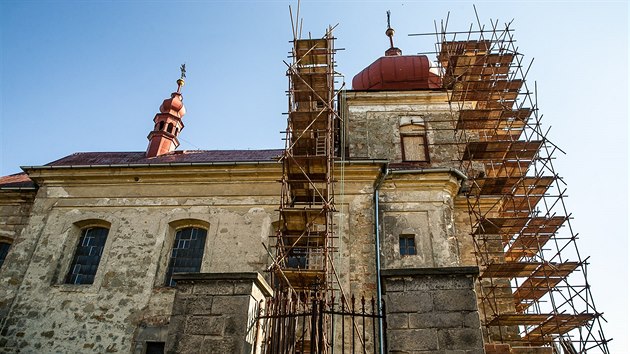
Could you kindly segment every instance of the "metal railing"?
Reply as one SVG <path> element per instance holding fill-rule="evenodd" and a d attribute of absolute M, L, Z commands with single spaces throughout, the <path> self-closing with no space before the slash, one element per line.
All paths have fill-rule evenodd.
<path fill-rule="evenodd" d="M 353 296 L 348 299 L 343 297 L 338 299 L 331 297 L 327 299 L 315 298 L 307 300 L 298 298 L 290 293 L 285 293 L 260 303 L 257 310 L 256 337 L 262 339 L 255 352 L 260 354 L 353 353 L 380 353 L 380 346 L 386 347 L 386 343 L 379 343 L 379 321 L 384 318 L 383 305 L 379 308 L 374 298 L 368 300 L 364 297 L 358 299 Z"/>

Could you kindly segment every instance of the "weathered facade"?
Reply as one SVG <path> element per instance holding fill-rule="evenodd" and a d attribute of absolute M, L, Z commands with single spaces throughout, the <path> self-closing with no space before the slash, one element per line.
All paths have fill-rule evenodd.
<path fill-rule="evenodd" d="M 11 234 L 12 248 L 2 268 L 2 276 L 8 285 L 2 288 L 4 351 L 36 351 L 45 348 L 61 352 L 144 352 L 147 342 L 167 342 L 169 325 L 178 311 L 176 288 L 165 284 L 166 270 L 176 231 L 186 227 L 204 228 L 207 232 L 200 273 L 258 272 L 264 276 L 269 257 L 262 244 L 268 244 L 277 208 L 279 164 L 274 160 L 281 150 L 260 151 L 252 160 L 242 152 L 229 152 L 229 161 L 219 152 L 190 151 L 174 152 L 157 158 L 169 159 L 169 163 L 120 163 L 123 153 L 97 153 L 75 154 L 42 167 L 26 167 L 25 171 L 37 187 L 36 194 L 15 207 L 6 207 L 7 213 L 21 211 L 25 221 L 18 225 L 2 225 L 15 231 Z M 381 253 L 383 269 L 461 267 L 460 245 L 456 235 L 455 202 L 462 177 L 456 169 L 449 169 L 449 151 L 428 151 L 433 161 L 416 170 L 388 169 L 388 163 L 402 162 L 399 127 L 410 119 L 424 120 L 430 139 L 440 139 L 439 135 L 431 132 L 431 116 L 444 114 L 444 93 L 421 92 L 377 93 L 347 92 L 347 132 L 349 158 L 344 161 L 344 193 L 336 219 L 340 241 L 338 269 L 343 287 L 352 293 L 375 297 L 377 286 L 374 225 L 374 195 L 376 184 L 380 184 Z M 93 285 L 66 284 L 66 278 L 82 229 L 101 225 L 109 230 Z M 398 239 L 400 234 L 413 235 L 418 254 L 401 257 Z M 3 191 L 3 201 L 11 202 L 18 193 L 7 186 Z M 89 158 L 98 158 L 100 164 L 88 162 Z M 377 134 L 368 138 L 360 132 Z M 177 162 L 187 158 L 198 162 Z M 22 194 L 36 193 L 26 189 Z M 180 339 L 184 348 L 190 346 Z"/>
<path fill-rule="evenodd" d="M 152 353 L 163 352 L 258 353 L 266 340 L 258 320 L 269 299 L 277 295 L 279 281 L 271 276 L 278 210 L 282 167 L 278 160 L 285 150 L 228 151 L 176 151 L 185 113 L 179 79 L 177 91 L 164 101 L 154 119 L 147 152 L 111 153 L 77 153 L 42 166 L 23 167 L 25 173 L 0 178 L 0 242 L 11 247 L 0 269 L 1 352 L 93 352 Z M 536 336 L 528 345 L 521 345 L 517 322 L 496 322 L 497 329 L 488 329 L 491 310 L 484 307 L 483 281 L 475 254 L 479 249 L 471 236 L 470 174 L 484 175 L 489 166 L 475 161 L 467 172 L 462 170 L 461 137 L 453 126 L 453 117 L 478 106 L 469 99 L 453 105 L 453 89 L 446 89 L 425 56 L 403 56 L 393 44 L 386 56 L 365 70 L 353 89 L 339 93 L 335 159 L 336 209 L 334 216 L 335 252 L 331 257 L 339 293 L 383 299 L 385 324 L 362 338 L 390 353 L 552 353 L 550 343 Z M 489 196 L 476 206 L 489 215 L 500 216 L 499 197 Z M 510 290 L 497 300 L 503 312 L 519 312 Z M 504 263 L 503 244 L 495 240 L 489 243 L 498 250 L 493 260 Z M 483 140 L 480 134 L 464 132 L 465 140 Z M 307 351 L 303 342 L 295 352 Z M 376 80 L 371 69 L 381 71 Z"/>

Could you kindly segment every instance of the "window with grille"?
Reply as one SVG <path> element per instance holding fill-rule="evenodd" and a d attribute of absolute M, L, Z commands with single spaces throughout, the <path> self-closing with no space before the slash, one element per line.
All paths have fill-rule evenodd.
<path fill-rule="evenodd" d="M 176 232 L 175 238 L 169 261 L 166 277 L 166 286 L 173 286 L 177 283 L 172 279 L 174 273 L 200 272 L 207 231 L 204 229 L 194 227 L 182 228 Z"/>
<path fill-rule="evenodd" d="M 2 242 L 0 242 L 0 266 L 1 268 L 3 264 L 8 253 L 9 249 L 11 245 L 10 243 Z"/>
<path fill-rule="evenodd" d="M 400 251 L 400 255 L 404 256 L 411 255 L 416 255 L 415 235 L 412 234 L 408 235 L 402 234 L 404 235 L 400 235 L 399 242 Z"/>
<path fill-rule="evenodd" d="M 93 284 L 107 238 L 108 232 L 108 228 L 96 227 L 83 229 L 83 230 L 67 275 L 65 283 L 70 284 Z"/>

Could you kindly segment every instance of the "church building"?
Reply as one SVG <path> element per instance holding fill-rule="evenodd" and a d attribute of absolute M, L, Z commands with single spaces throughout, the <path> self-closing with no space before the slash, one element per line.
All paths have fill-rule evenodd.
<path fill-rule="evenodd" d="M 584 259 L 561 256 L 564 250 L 575 242 L 558 188 L 545 134 L 540 124 L 513 40 L 499 29 L 456 37 L 446 30 L 440 31 L 437 56 L 407 55 L 394 45 L 394 30 L 388 26 L 389 47 L 382 56 L 352 78 L 352 89 L 336 87 L 334 36 L 330 28 L 321 39 L 294 39 L 288 74 L 290 85 L 285 148 L 264 150 L 178 150 L 180 135 L 185 134 L 184 70 L 173 93 L 163 100 L 152 121 L 147 117 L 147 151 L 74 153 L 42 166 L 23 166 L 23 172 L 0 179 L 0 352 L 119 353 L 358 353 L 608 353 L 598 314 L 585 284 Z"/>

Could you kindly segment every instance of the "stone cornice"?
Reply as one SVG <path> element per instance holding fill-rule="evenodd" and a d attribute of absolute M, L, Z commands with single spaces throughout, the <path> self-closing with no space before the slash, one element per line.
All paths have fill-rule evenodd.
<path fill-rule="evenodd" d="M 247 281 L 253 281 L 263 293 L 267 297 L 273 296 L 273 291 L 270 285 L 265 280 L 259 272 L 234 272 L 232 273 L 178 273 L 173 275 L 173 279 L 180 283 L 197 283 L 221 281 L 236 281 L 240 282 Z"/>
<path fill-rule="evenodd" d="M 389 190 L 442 190 L 447 192 L 454 197 L 456 196 L 460 186 L 460 179 L 454 173 L 448 172 L 433 172 L 429 170 L 420 173 L 398 173 L 389 175 L 382 185 L 381 190 L 386 193 Z"/>
<path fill-rule="evenodd" d="M 346 100 L 352 100 L 354 104 L 382 104 L 386 102 L 389 104 L 416 104 L 439 103 L 448 103 L 448 98 L 447 91 L 441 91 L 427 90 L 421 91 L 417 90 L 415 91 L 344 91 L 342 94 Z"/>
<path fill-rule="evenodd" d="M 41 186 L 48 185 L 71 185 L 122 184 L 141 182 L 150 183 L 196 184 L 201 183 L 262 183 L 271 182 L 276 183 L 281 178 L 282 170 L 282 165 L 275 161 L 258 162 L 198 163 L 135 165 L 99 165 L 65 166 L 28 166 L 22 167 L 32 180 Z M 342 173 L 346 182 L 364 182 L 372 184 L 385 164 L 383 160 L 366 160 L 364 161 L 345 161 L 336 163 L 335 180 L 340 181 Z"/>

